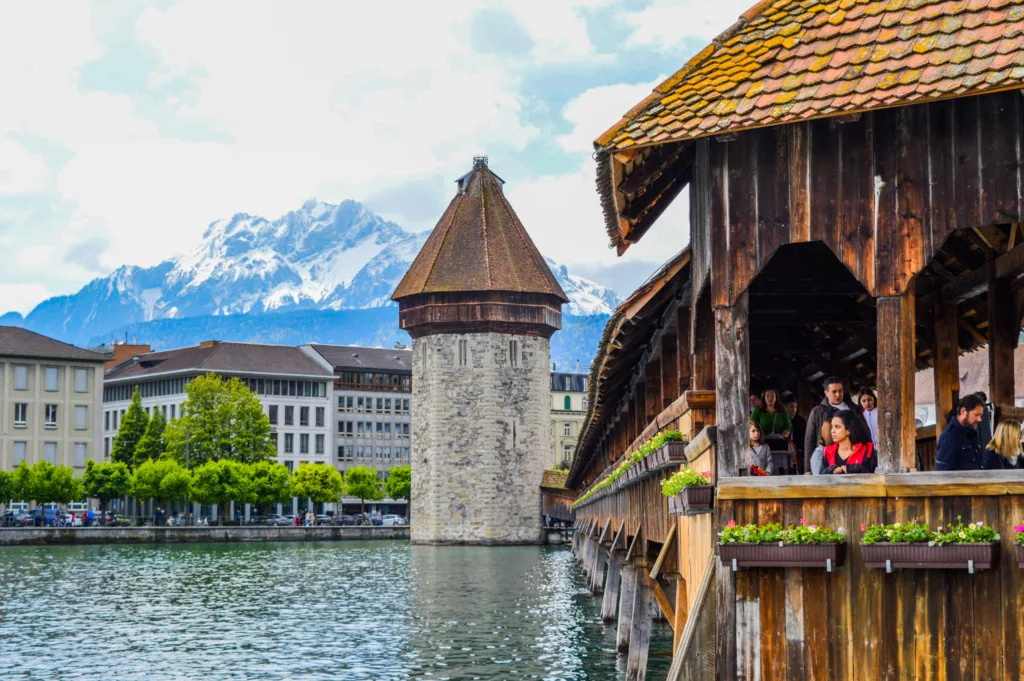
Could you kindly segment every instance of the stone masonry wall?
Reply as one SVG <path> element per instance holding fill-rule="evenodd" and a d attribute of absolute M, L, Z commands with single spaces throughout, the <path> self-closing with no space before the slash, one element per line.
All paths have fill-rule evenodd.
<path fill-rule="evenodd" d="M 430 336 L 414 340 L 412 418 L 412 542 L 431 544 L 523 544 L 543 542 L 539 484 L 552 447 L 549 399 L 549 341 L 543 338 L 495 333 Z M 469 361 L 460 366 L 458 341 L 466 341 Z M 518 343 L 517 362 L 509 362 L 510 340 Z"/>

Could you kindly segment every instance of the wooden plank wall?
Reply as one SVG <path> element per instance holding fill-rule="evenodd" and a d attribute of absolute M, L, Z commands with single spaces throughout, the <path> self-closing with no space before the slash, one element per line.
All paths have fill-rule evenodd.
<path fill-rule="evenodd" d="M 1017 90 L 866 113 L 850 123 L 826 119 L 738 133 L 733 141 L 698 140 L 691 199 L 694 281 L 699 283 L 702 271 L 711 272 L 712 305 L 716 308 L 732 306 L 780 245 L 822 240 L 874 297 L 902 294 L 954 229 L 1024 221 L 1024 170 L 1018 157 L 1024 138 L 1024 101 Z M 694 304 L 702 294 L 699 284 L 692 287 Z"/>
<path fill-rule="evenodd" d="M 1024 496 L 1001 496 L 742 500 L 718 502 L 716 528 L 733 518 L 740 523 L 797 523 L 801 520 L 846 529 L 851 540 L 845 565 L 830 574 L 822 570 L 770 569 L 725 570 L 735 584 L 735 623 L 736 679 L 774 681 L 879 679 L 884 681 L 917 680 L 1018 681 L 1024 675 L 1024 575 L 1014 557 L 1012 526 L 1024 523 Z M 981 520 L 1000 529 L 1001 556 L 997 568 L 970 576 L 966 571 L 902 570 L 888 576 L 883 570 L 863 568 L 860 546 L 861 524 L 923 521 L 935 528 L 959 517 L 966 522 Z"/>

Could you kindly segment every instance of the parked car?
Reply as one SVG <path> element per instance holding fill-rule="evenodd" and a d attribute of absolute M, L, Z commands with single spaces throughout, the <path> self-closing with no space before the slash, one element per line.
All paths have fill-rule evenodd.
<path fill-rule="evenodd" d="M 401 516 L 393 514 L 390 514 L 382 516 L 381 523 L 384 526 L 391 526 L 404 525 L 406 524 L 405 519 Z"/>
<path fill-rule="evenodd" d="M 276 514 L 270 514 L 264 519 L 264 524 L 274 526 L 286 526 L 292 524 L 293 520 L 291 517 L 284 515 L 274 513 Z"/>
<path fill-rule="evenodd" d="M 22 509 L 6 511 L 0 519 L 0 527 L 20 527 L 31 526 L 34 522 L 32 517 L 29 513 Z"/>
<path fill-rule="evenodd" d="M 349 526 L 356 525 L 358 517 L 355 515 L 343 515 L 338 517 L 338 521 L 340 525 Z"/>
<path fill-rule="evenodd" d="M 57 509 L 42 509 L 38 508 L 33 510 L 29 513 L 35 526 L 53 526 L 56 516 L 58 512 Z"/>
<path fill-rule="evenodd" d="M 105 525 L 109 526 L 126 527 L 131 526 L 131 520 L 127 517 L 121 514 L 115 514 L 109 513 L 108 512 Z"/>

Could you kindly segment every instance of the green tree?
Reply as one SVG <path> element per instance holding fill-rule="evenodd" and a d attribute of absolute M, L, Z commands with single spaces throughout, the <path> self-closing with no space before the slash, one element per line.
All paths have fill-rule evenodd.
<path fill-rule="evenodd" d="M 163 498 L 171 500 L 184 500 L 188 495 L 191 478 L 191 472 L 175 462 L 176 466 L 168 471 L 161 480 L 160 489 Z"/>
<path fill-rule="evenodd" d="M 86 462 L 86 469 L 82 479 L 85 496 L 100 500 L 101 512 L 105 512 L 107 504 L 113 499 L 122 497 L 128 494 L 131 482 L 131 473 L 127 465 L 122 462 L 97 462 L 90 460 Z"/>
<path fill-rule="evenodd" d="M 402 465 L 390 469 L 388 475 L 384 483 L 384 490 L 387 497 L 397 500 L 401 499 L 409 501 L 411 492 L 411 478 L 412 474 L 410 465 Z"/>
<path fill-rule="evenodd" d="M 331 465 L 324 463 L 304 463 L 292 474 L 292 485 L 295 495 L 299 497 L 307 497 L 316 503 L 334 503 L 338 501 L 344 492 L 345 486 L 341 474 Z"/>
<path fill-rule="evenodd" d="M 229 459 L 208 461 L 193 470 L 189 490 L 190 497 L 200 504 L 218 506 L 218 521 L 222 526 L 228 503 L 232 501 L 238 503 L 252 503 L 254 499 L 251 479 L 249 473 L 249 466 Z"/>
<path fill-rule="evenodd" d="M 183 469 L 180 464 L 172 459 L 160 459 L 156 460 L 147 460 L 143 462 L 136 468 L 131 477 L 130 494 L 137 499 L 155 499 L 166 501 L 168 497 L 164 495 L 163 480 L 167 475 Z"/>
<path fill-rule="evenodd" d="M 73 477 L 73 469 L 68 466 L 55 466 L 46 461 L 39 461 L 31 467 L 31 473 L 29 486 L 30 494 L 28 498 L 40 504 L 49 503 L 65 504 L 83 497 L 81 482 Z"/>
<path fill-rule="evenodd" d="M 145 430 L 134 451 L 134 466 L 138 467 L 144 462 L 159 459 L 166 449 L 166 444 L 164 438 L 164 433 L 166 426 L 166 419 L 161 410 L 155 409 L 149 420 Z"/>
<path fill-rule="evenodd" d="M 365 501 L 378 501 L 383 499 L 383 489 L 376 470 L 366 466 L 357 466 L 347 470 L 344 479 L 346 491 L 349 495 L 359 498 L 361 502 L 361 515 L 365 513 Z"/>
<path fill-rule="evenodd" d="M 1 470 L 0 471 L 0 502 L 5 504 L 10 500 L 14 498 L 14 486 L 13 473 Z"/>
<path fill-rule="evenodd" d="M 254 503 L 261 506 L 286 501 L 293 496 L 291 480 L 291 474 L 285 465 L 274 461 L 260 461 L 250 465 L 250 474 Z"/>
<path fill-rule="evenodd" d="M 122 418 L 118 431 L 114 438 L 111 453 L 111 461 L 124 463 L 130 467 L 134 465 L 136 449 L 146 430 L 149 419 L 142 405 L 140 392 L 137 387 L 133 392 L 130 405 Z"/>
<path fill-rule="evenodd" d="M 32 499 L 32 472 L 27 463 L 23 460 L 12 474 L 11 480 L 12 488 L 11 494 L 14 499 L 21 501 L 27 501 Z"/>
<path fill-rule="evenodd" d="M 180 462 L 185 462 L 186 435 L 188 442 L 190 466 L 225 459 L 248 463 L 274 458 L 276 451 L 270 439 L 271 426 L 259 400 L 242 382 L 235 378 L 225 381 L 213 373 L 191 380 L 186 389 L 187 398 L 182 407 L 182 417 L 168 424 L 164 434 L 168 453 Z"/>

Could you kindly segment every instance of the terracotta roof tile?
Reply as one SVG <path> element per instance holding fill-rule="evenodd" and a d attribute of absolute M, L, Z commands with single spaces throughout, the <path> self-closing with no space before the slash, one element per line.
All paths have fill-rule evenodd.
<path fill-rule="evenodd" d="M 678 140 L 792 120 L 806 120 L 846 111 L 982 92 L 993 88 L 1024 87 L 1024 0 L 779 0 L 759 3 L 626 115 L 626 121 L 599 138 L 598 147 L 622 149 L 671 139 Z"/>

